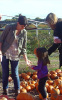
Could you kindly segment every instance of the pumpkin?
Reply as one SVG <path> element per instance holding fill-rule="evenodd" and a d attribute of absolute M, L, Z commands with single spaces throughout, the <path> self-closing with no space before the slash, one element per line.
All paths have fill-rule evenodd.
<path fill-rule="evenodd" d="M 49 85 L 53 85 L 53 80 L 47 80 L 47 82 Z"/>
<path fill-rule="evenodd" d="M 29 85 L 31 88 L 32 91 L 35 87 L 35 85 L 34 84 L 30 84 Z"/>
<path fill-rule="evenodd" d="M 34 80 L 38 79 L 37 78 L 37 75 L 33 75 L 32 78 Z"/>
<path fill-rule="evenodd" d="M 53 79 L 57 79 L 58 78 L 57 74 L 51 74 L 50 78 Z"/>
<path fill-rule="evenodd" d="M 58 72 L 57 75 L 58 77 L 62 77 L 62 72 Z"/>
<path fill-rule="evenodd" d="M 50 84 L 48 88 L 47 86 L 47 92 L 50 93 L 51 93 L 51 91 L 54 87 L 51 85 Z"/>
<path fill-rule="evenodd" d="M 2 97 L 3 99 L 7 100 L 9 99 L 7 95 L 0 95 L 0 98 L 2 100 Z M 3 98 L 4 97 L 4 98 Z"/>
<path fill-rule="evenodd" d="M 58 73 L 54 71 L 50 71 L 51 76 L 52 74 L 56 74 Z"/>
<path fill-rule="evenodd" d="M 59 95 L 60 94 L 60 90 L 59 89 L 55 89 L 55 88 L 51 90 L 51 100 L 56 100 L 58 94 Z"/>
<path fill-rule="evenodd" d="M 27 91 L 30 91 L 31 90 L 31 86 L 28 85 L 25 87 Z"/>
<path fill-rule="evenodd" d="M 58 88 L 54 88 L 51 90 L 51 94 L 56 94 L 54 93 L 59 94 L 60 94 L 60 90 Z"/>
<path fill-rule="evenodd" d="M 61 72 L 61 69 L 57 69 L 54 71 L 58 72 Z"/>
<path fill-rule="evenodd" d="M 49 85 L 46 81 L 46 85 L 45 85 L 47 89 L 49 86 Z"/>
<path fill-rule="evenodd" d="M 20 89 L 20 92 L 27 93 L 27 90 L 24 88 Z"/>
<path fill-rule="evenodd" d="M 21 76 L 23 79 L 26 74 L 25 73 L 21 73 Z"/>
<path fill-rule="evenodd" d="M 59 79 L 55 79 L 54 82 L 56 85 L 60 84 L 61 80 Z"/>
<path fill-rule="evenodd" d="M 37 71 L 35 71 L 34 73 L 33 71 L 33 75 L 37 75 Z"/>
<path fill-rule="evenodd" d="M 37 83 L 33 80 L 30 82 L 33 84 Z"/>
<path fill-rule="evenodd" d="M 58 95 L 56 99 L 57 100 L 62 100 L 62 95 Z"/>
<path fill-rule="evenodd" d="M 27 72 L 27 75 L 31 76 L 31 72 Z"/>
<path fill-rule="evenodd" d="M 24 78 L 25 80 L 29 80 L 30 78 L 30 76 L 26 74 L 25 74 Z"/>
<path fill-rule="evenodd" d="M 16 100 L 35 100 L 35 98 L 29 93 L 19 93 L 16 98 Z"/>
<path fill-rule="evenodd" d="M 60 93 L 62 96 L 62 88 L 60 88 Z"/>

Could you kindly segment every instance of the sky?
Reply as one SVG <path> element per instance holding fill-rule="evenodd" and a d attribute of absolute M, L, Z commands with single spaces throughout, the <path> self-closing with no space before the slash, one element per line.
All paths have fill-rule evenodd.
<path fill-rule="evenodd" d="M 62 0 L 0 0 L 0 15 L 14 16 L 20 14 L 25 15 L 27 18 L 34 19 L 37 17 L 42 18 L 46 18 L 46 17 L 50 12 L 51 14 L 51 12 L 56 14 L 58 18 L 62 18 Z M 12 17 L 8 17 L 2 16 L 2 21 L 4 19 L 8 19 Z"/>

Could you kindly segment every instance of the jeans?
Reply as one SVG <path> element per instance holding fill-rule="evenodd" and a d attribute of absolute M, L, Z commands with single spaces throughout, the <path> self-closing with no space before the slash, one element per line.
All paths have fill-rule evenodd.
<path fill-rule="evenodd" d="M 14 86 L 15 90 L 19 90 L 20 88 L 20 83 L 18 69 L 18 62 L 20 61 L 11 61 L 12 60 L 6 59 L 6 56 L 4 56 L 3 55 L 1 64 L 2 66 L 2 71 L 3 85 L 3 89 L 7 89 L 8 88 L 8 84 L 9 70 L 9 60 L 11 65 L 11 68 L 12 78 L 14 82 Z"/>

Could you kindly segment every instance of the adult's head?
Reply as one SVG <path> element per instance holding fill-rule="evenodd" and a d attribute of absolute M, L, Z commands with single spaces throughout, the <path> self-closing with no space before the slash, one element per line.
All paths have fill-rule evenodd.
<path fill-rule="evenodd" d="M 21 29 L 23 29 L 27 26 L 28 22 L 26 17 L 21 15 L 20 14 L 18 20 L 17 25 L 17 29 L 23 30 Z"/>
<path fill-rule="evenodd" d="M 50 27 L 54 30 L 55 28 L 55 24 L 56 24 L 58 20 L 57 16 L 53 13 L 49 13 L 46 18 L 46 21 Z"/>

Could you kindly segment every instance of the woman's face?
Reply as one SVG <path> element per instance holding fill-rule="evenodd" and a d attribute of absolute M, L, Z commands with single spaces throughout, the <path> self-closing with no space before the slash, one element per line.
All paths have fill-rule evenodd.
<path fill-rule="evenodd" d="M 55 29 L 55 25 L 53 25 L 49 24 L 49 25 L 53 31 Z"/>
<path fill-rule="evenodd" d="M 48 25 L 53 31 L 55 29 L 55 25 L 50 23 L 48 23 Z"/>
<path fill-rule="evenodd" d="M 17 30 L 22 30 L 26 27 L 24 25 L 20 25 L 18 21 L 17 24 Z"/>

